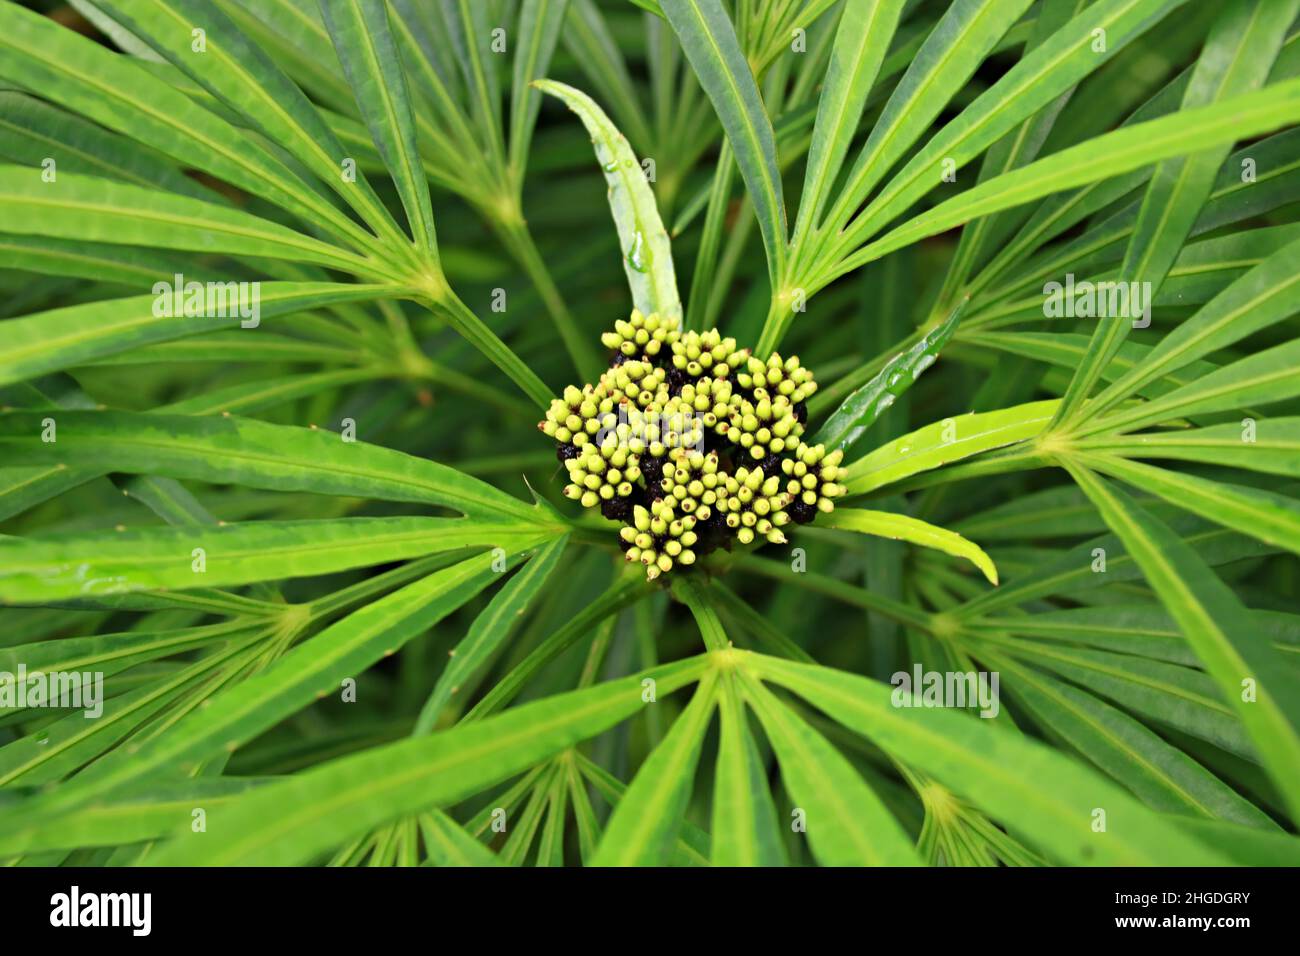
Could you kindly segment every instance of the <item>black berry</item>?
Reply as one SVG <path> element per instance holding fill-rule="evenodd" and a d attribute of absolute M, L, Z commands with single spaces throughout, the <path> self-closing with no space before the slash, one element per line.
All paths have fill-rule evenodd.
<path fill-rule="evenodd" d="M 801 500 L 797 500 L 787 506 L 787 510 L 793 520 L 798 524 L 807 524 L 813 521 L 817 513 L 817 509 L 815 505 L 811 505 Z"/>
<path fill-rule="evenodd" d="M 601 514 L 607 519 L 617 521 L 624 521 L 632 512 L 632 501 L 626 497 L 616 496 L 601 502 Z"/>

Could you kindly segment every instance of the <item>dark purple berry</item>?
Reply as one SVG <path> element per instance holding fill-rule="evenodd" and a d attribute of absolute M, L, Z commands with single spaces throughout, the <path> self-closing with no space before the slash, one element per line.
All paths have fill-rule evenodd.
<path fill-rule="evenodd" d="M 663 476 L 663 460 L 647 454 L 640 459 L 639 466 L 641 473 L 645 480 L 647 489 L 658 489 Z"/>
<path fill-rule="evenodd" d="M 724 439 L 718 451 L 720 470 L 731 473 L 736 463 L 745 461 L 742 447 L 734 443 Z"/>
<path fill-rule="evenodd" d="M 786 510 L 797 524 L 807 524 L 813 521 L 817 513 L 817 509 L 815 505 L 811 505 L 801 500 L 797 500 L 787 506 Z"/>
<path fill-rule="evenodd" d="M 707 520 L 696 523 L 695 530 L 697 537 L 697 541 L 694 547 L 697 557 L 702 557 L 716 550 L 727 543 L 729 539 L 728 529 L 722 516 L 714 512 Z"/>
<path fill-rule="evenodd" d="M 632 502 L 626 497 L 616 496 L 601 502 L 601 514 L 607 519 L 617 521 L 623 521 L 628 518 L 632 511 Z"/>

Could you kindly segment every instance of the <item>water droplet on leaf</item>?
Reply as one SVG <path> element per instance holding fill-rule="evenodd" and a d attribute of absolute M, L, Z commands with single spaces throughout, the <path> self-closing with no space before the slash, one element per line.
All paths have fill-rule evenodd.
<path fill-rule="evenodd" d="M 647 266 L 644 259 L 644 238 L 642 232 L 638 231 L 634 234 L 632 246 L 626 253 L 626 260 L 628 264 L 634 271 L 642 273 L 647 272 Z"/>

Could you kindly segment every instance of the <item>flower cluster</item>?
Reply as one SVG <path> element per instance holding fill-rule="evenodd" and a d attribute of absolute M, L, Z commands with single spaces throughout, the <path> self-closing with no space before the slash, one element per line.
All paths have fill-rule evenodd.
<path fill-rule="evenodd" d="M 819 511 L 831 512 L 835 498 L 843 494 L 841 452 L 804 442 L 808 399 L 818 388 L 813 374 L 795 356 L 760 359 L 716 331 L 683 331 L 678 320 L 635 311 L 601 339 L 613 354 L 610 366 L 595 384 L 566 388 L 562 398 L 554 400 L 538 428 L 558 442 L 557 456 L 567 471 L 565 495 L 623 525 L 618 538 L 628 560 L 642 563 L 651 579 L 734 543 L 785 542 L 784 526 L 811 522 Z"/>

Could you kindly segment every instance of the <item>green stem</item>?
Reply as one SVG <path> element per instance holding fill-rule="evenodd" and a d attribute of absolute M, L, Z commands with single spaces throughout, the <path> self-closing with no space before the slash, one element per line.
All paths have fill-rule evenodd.
<path fill-rule="evenodd" d="M 731 622 L 758 640 L 770 645 L 775 651 L 791 659 L 812 664 L 816 663 L 813 657 L 776 627 L 750 604 L 717 580 L 710 589 L 710 594 Z"/>
<path fill-rule="evenodd" d="M 334 615 L 397 588 L 418 578 L 454 564 L 464 556 L 458 553 L 441 553 L 413 560 L 399 567 L 332 592 L 305 604 L 299 605 L 307 610 L 310 620 L 317 621 Z"/>
<path fill-rule="evenodd" d="M 807 571 L 795 574 L 785 563 L 750 555 L 736 561 L 736 567 L 773 579 L 790 583 L 793 578 L 797 583 L 813 591 L 877 613 L 901 624 L 928 632 L 933 630 L 932 616 L 903 603 L 873 592 L 844 583 L 829 576 Z"/>
<path fill-rule="evenodd" d="M 782 300 L 775 289 L 771 301 L 754 354 L 760 358 L 765 358 L 775 351 L 784 335 L 791 316 L 790 303 Z"/>
<path fill-rule="evenodd" d="M 673 594 L 688 607 L 696 621 L 707 650 L 712 651 L 726 650 L 730 646 L 730 642 L 704 588 L 696 577 L 688 575 L 677 577 L 672 587 Z"/>
<path fill-rule="evenodd" d="M 481 719 L 507 705 L 539 670 L 584 638 L 589 637 L 603 620 L 645 595 L 644 576 L 637 574 L 618 579 L 599 597 L 590 603 L 566 625 L 548 637 L 502 679 L 462 718 L 461 723 L 470 723 Z"/>
<path fill-rule="evenodd" d="M 436 314 L 445 319 L 451 326 L 512 380 L 540 409 L 545 410 L 553 399 L 553 393 L 522 359 L 518 356 L 448 288 L 444 285 L 439 289 L 422 289 L 418 300 Z"/>
<path fill-rule="evenodd" d="M 746 202 L 742 207 L 741 213 L 727 242 L 722 258 L 711 278 L 713 285 L 707 304 L 707 309 L 701 324 L 702 328 L 715 327 L 733 280 L 746 244 L 757 221 L 752 212 L 752 208 Z"/>
<path fill-rule="evenodd" d="M 582 334 L 557 287 L 524 221 L 504 221 L 498 218 L 492 221 L 504 245 L 525 271 L 552 319 L 570 357 L 584 381 L 596 381 L 605 364 L 588 337 Z"/>
<path fill-rule="evenodd" d="M 494 406 L 513 415 L 529 418 L 534 414 L 531 406 L 494 386 L 422 356 L 414 370 L 415 376 L 447 389 Z"/>
<path fill-rule="evenodd" d="M 708 205 L 689 295 L 685 328 L 699 331 L 705 328 L 705 314 L 709 309 L 709 291 L 714 285 L 714 273 L 733 184 L 735 166 L 729 143 L 725 141 L 721 147 L 709 195 Z"/>
<path fill-rule="evenodd" d="M 808 402 L 809 418 L 817 418 L 823 413 L 837 407 L 851 393 L 872 379 L 888 362 L 891 357 L 905 351 L 921 339 L 925 333 L 921 328 L 906 336 L 893 346 L 881 352 L 832 384 L 819 390 Z"/>

